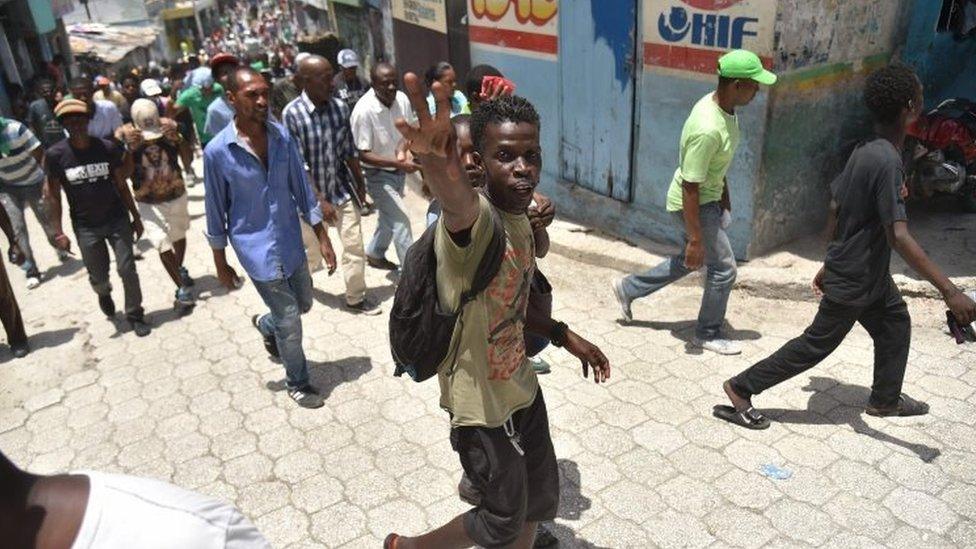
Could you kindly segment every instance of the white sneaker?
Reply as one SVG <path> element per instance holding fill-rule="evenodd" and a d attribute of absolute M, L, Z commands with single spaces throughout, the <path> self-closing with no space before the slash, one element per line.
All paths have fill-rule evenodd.
<path fill-rule="evenodd" d="M 612 282 L 612 287 L 616 299 L 620 308 L 620 315 L 622 319 L 628 322 L 632 322 L 633 320 L 631 308 L 631 303 L 627 298 L 624 292 L 622 284 L 623 279 L 617 279 Z"/>
<path fill-rule="evenodd" d="M 34 289 L 39 286 L 41 282 L 39 278 L 35 276 L 31 276 L 26 278 L 26 285 L 27 289 Z"/>
<path fill-rule="evenodd" d="M 741 354 L 742 350 L 740 344 L 734 341 L 723 339 L 701 340 L 696 337 L 693 341 L 693 346 L 714 352 L 721 355 L 736 355 Z"/>

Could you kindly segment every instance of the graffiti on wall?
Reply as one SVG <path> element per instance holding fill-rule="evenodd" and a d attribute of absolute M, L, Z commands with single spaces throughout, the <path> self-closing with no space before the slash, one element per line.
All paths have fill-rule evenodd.
<path fill-rule="evenodd" d="M 471 0 L 471 13 L 478 18 L 486 17 L 492 21 L 498 21 L 504 18 L 507 13 L 514 8 L 514 14 L 519 24 L 531 23 L 537 26 L 543 26 L 557 14 L 557 0 Z"/>
<path fill-rule="evenodd" d="M 644 0 L 644 63 L 653 70 L 675 71 L 691 75 L 714 77 L 718 57 L 728 50 L 744 48 L 756 52 L 766 65 L 771 66 L 774 41 L 774 28 L 776 17 L 777 0 Z"/>
<path fill-rule="evenodd" d="M 510 53 L 554 59 L 558 50 L 558 0 L 468 0 L 469 37 L 474 46 L 503 49 Z"/>

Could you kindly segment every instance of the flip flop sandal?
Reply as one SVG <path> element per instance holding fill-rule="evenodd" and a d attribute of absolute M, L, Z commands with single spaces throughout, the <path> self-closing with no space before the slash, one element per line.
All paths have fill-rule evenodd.
<path fill-rule="evenodd" d="M 723 405 L 716 405 L 713 409 L 713 415 L 718 418 L 733 424 L 752 430 L 762 430 L 770 427 L 771 422 L 757 410 L 752 407 L 740 412 L 731 406 Z"/>
<path fill-rule="evenodd" d="M 905 394 L 901 394 L 899 398 L 898 404 L 893 407 L 881 408 L 873 406 L 868 406 L 865 410 L 867 414 L 878 417 L 903 417 L 918 416 L 927 414 L 929 410 L 929 406 L 927 403 L 915 400 Z"/>
<path fill-rule="evenodd" d="M 383 546 L 384 549 L 396 549 L 397 543 L 400 536 L 394 533 L 390 533 L 384 541 Z"/>

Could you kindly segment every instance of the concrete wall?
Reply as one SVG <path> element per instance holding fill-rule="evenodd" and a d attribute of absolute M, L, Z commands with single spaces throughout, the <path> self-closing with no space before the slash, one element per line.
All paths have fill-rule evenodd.
<path fill-rule="evenodd" d="M 761 167 L 754 191 L 754 220 L 749 255 L 758 255 L 795 238 L 817 232 L 825 222 L 829 183 L 842 168 L 850 149 L 870 132 L 867 114 L 860 101 L 864 76 L 874 69 L 887 63 L 892 53 L 903 43 L 913 2 L 909 0 L 826 0 L 815 2 L 804 0 L 779 0 L 774 65 L 781 79 L 771 91 Z"/>
<path fill-rule="evenodd" d="M 941 2 L 917 0 L 912 10 L 905 47 L 902 56 L 903 60 L 915 68 L 925 86 L 926 105 L 931 108 L 946 98 L 965 97 L 976 100 L 976 36 L 957 42 L 950 33 L 936 33 L 935 29 L 938 20 Z"/>

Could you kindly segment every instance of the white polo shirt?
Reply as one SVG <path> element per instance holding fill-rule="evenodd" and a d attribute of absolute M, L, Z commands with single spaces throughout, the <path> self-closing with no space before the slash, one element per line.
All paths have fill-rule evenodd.
<path fill-rule="evenodd" d="M 356 148 L 362 151 L 370 151 L 384 158 L 392 159 L 396 158 L 396 147 L 403 137 L 395 127 L 395 120 L 403 118 L 411 122 L 415 121 L 416 117 L 407 97 L 403 92 L 397 91 L 394 101 L 389 108 L 379 101 L 372 87 L 356 104 L 351 115 L 350 123 Z M 370 165 L 363 160 L 364 165 L 369 168 L 382 169 L 388 171 L 396 171 L 392 168 L 382 168 Z"/>

